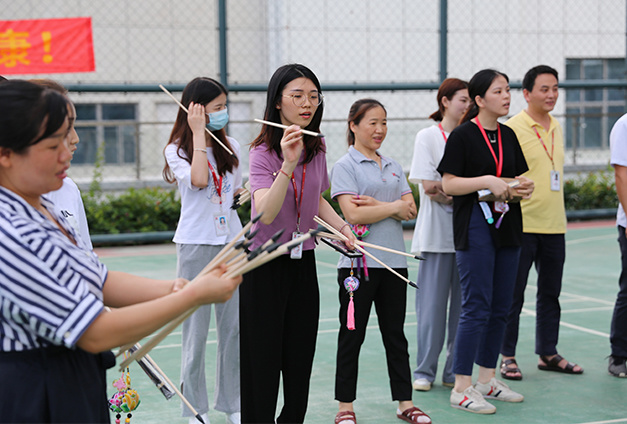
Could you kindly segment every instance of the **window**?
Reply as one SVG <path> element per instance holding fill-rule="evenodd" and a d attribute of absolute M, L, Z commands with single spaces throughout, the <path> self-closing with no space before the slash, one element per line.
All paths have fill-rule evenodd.
<path fill-rule="evenodd" d="M 105 164 L 126 164 L 135 163 L 137 155 L 136 149 L 138 138 L 137 133 L 136 104 L 75 104 L 77 116 L 76 130 L 81 140 L 73 159 L 74 165 L 95 163 L 98 149 L 102 149 L 102 153 Z"/>
<path fill-rule="evenodd" d="M 566 148 L 591 149 L 600 148 L 605 149 L 609 147 L 609 134 L 614 123 L 625 112 L 625 90 L 614 88 L 592 88 L 588 89 L 566 89 Z M 616 80 L 625 78 L 625 58 L 618 59 L 566 59 L 566 80 Z"/>

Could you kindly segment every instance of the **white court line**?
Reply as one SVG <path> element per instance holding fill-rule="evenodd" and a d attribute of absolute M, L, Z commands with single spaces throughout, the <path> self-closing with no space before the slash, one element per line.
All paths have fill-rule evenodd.
<path fill-rule="evenodd" d="M 614 309 L 613 306 L 606 306 L 588 308 L 572 309 L 566 310 L 562 310 L 561 313 L 563 315 L 565 314 L 576 313 L 594 312 L 599 311 L 609 311 Z"/>
<path fill-rule="evenodd" d="M 619 238 L 617 234 L 614 234 L 610 235 L 605 235 L 590 237 L 579 239 L 566 241 L 566 245 L 570 245 L 584 243 L 590 241 L 602 240 L 609 239 L 615 239 Z"/>
<path fill-rule="evenodd" d="M 600 336 L 605 338 L 609 338 L 609 334 L 598 331 L 580 326 L 562 321 L 560 321 L 560 325 L 569 328 L 581 331 L 586 333 Z M 535 311 L 529 309 L 523 308 L 522 311 L 531 316 L 536 316 Z"/>
<path fill-rule="evenodd" d="M 597 421 L 593 422 L 579 423 L 582 424 L 601 424 L 620 423 L 627 422 L 627 418 L 621 418 L 619 419 L 611 420 Z"/>

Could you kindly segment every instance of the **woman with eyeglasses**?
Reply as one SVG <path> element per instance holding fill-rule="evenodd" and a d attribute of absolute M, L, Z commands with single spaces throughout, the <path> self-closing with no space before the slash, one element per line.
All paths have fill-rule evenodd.
<path fill-rule="evenodd" d="M 61 187 L 70 163 L 68 99 L 60 93 L 26 81 L 14 80 L 0 83 L 0 306 L 0 375 L 3 381 L 0 385 L 0 423 L 110 423 L 106 392 L 107 386 L 106 369 L 116 364 L 110 349 L 134 343 L 151 334 L 191 308 L 204 304 L 227 301 L 242 279 L 221 279 L 222 270 L 212 272 L 189 284 L 185 279 L 155 280 L 107 269 L 45 194 Z"/>
<path fill-rule="evenodd" d="M 240 330 L 242 417 L 242 423 L 274 423 L 280 380 L 283 385 L 283 406 L 276 423 L 303 423 L 306 414 L 310 381 L 317 335 L 319 312 L 319 295 L 313 240 L 307 240 L 298 248 L 246 274 L 240 293 Z M 269 82 L 264 120 L 288 126 L 285 130 L 264 124 L 260 133 L 252 143 L 249 161 L 253 216 L 262 215 L 254 228 L 258 230 L 250 249 L 256 249 L 278 231 L 284 229 L 280 242 L 285 242 L 318 226 L 312 218 L 317 215 L 351 240 L 355 240 L 347 224 L 338 216 L 321 194 L 329 187 L 325 154 L 326 146 L 323 138 L 302 134 L 302 129 L 318 132 L 322 117 L 324 104 L 319 81 L 311 70 L 301 64 L 288 64 L 277 69 Z"/>
<path fill-rule="evenodd" d="M 181 213 L 174 238 L 177 249 L 177 276 L 192 280 L 204 267 L 242 228 L 238 215 L 231 207 L 234 195 L 242 189 L 242 173 L 239 164 L 239 143 L 226 135 L 225 128 L 228 121 L 226 88 L 215 79 L 199 77 L 192 80 L 183 90 L 181 102 L 188 107 L 188 113 L 180 108 L 164 154 L 167 161 L 162 174 L 167 182 L 177 184 L 181 199 Z M 239 305 L 238 290 L 226 303 L 215 305 L 217 335 L 216 380 L 214 398 L 214 409 L 226 413 L 228 424 L 240 424 L 239 337 Z M 201 307 L 182 324 L 181 391 L 207 423 L 209 409 L 205 371 L 205 354 L 212 309 L 210 304 Z M 182 415 L 189 418 L 190 424 L 197 421 L 188 407 L 182 404 Z M 236 154 L 231 155 L 206 132 L 206 127 L 226 146 Z"/>

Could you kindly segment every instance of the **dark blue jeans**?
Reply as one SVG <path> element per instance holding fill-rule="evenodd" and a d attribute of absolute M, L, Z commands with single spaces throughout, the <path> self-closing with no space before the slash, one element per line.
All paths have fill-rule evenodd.
<path fill-rule="evenodd" d="M 505 356 L 515 356 L 519 332 L 520 315 L 524 302 L 524 294 L 527 284 L 530 268 L 534 263 L 538 275 L 537 282 L 536 309 L 536 339 L 535 354 L 548 356 L 557 354 L 556 346 L 558 342 L 561 309 L 559 300 L 562 284 L 563 269 L 565 258 L 565 239 L 564 234 L 548 234 L 524 233 L 522 246 L 514 290 L 512 307 L 509 314 L 501 353 Z"/>
<path fill-rule="evenodd" d="M 456 251 L 456 255 L 462 292 L 462 307 L 455 346 L 454 373 L 462 375 L 472 375 L 473 362 L 487 368 L 495 368 L 503 339 L 507 317 L 512 301 L 512 294 L 519 260 L 520 247 L 504 247 L 496 248 L 492 240 L 488 225 L 478 205 L 474 206 L 469 225 L 469 249 Z"/>
<path fill-rule="evenodd" d="M 612 318 L 610 334 L 611 352 L 612 356 L 627 357 L 627 239 L 625 233 L 625 227 L 618 226 L 618 240 L 621 252 L 621 273 L 619 279 L 619 289 Z"/>

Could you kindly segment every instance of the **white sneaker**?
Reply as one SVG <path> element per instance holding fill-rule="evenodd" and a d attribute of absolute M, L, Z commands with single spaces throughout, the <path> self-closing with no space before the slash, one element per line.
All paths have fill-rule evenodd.
<path fill-rule="evenodd" d="M 432 383 L 428 380 L 424 378 L 419 378 L 413 381 L 413 389 L 417 391 L 428 391 L 432 388 Z"/>
<path fill-rule="evenodd" d="M 481 394 L 472 386 L 470 386 L 461 393 L 456 392 L 453 388 L 450 397 L 450 403 L 452 407 L 479 414 L 494 414 L 497 408 L 485 400 Z"/>
<path fill-rule="evenodd" d="M 507 402 L 521 402 L 524 400 L 524 396 L 510 389 L 504 382 L 500 381 L 493 377 L 486 385 L 478 382 L 475 384 L 475 388 L 483 397 Z"/>
<path fill-rule="evenodd" d="M 241 413 L 239 412 L 234 412 L 236 413 L 228 414 L 227 415 L 227 424 L 241 424 Z"/>
<path fill-rule="evenodd" d="M 200 422 L 194 415 L 193 417 L 189 417 L 188 424 L 200 424 Z M 205 413 L 200 415 L 205 424 L 210 424 L 209 418 L 207 413 Z"/>

